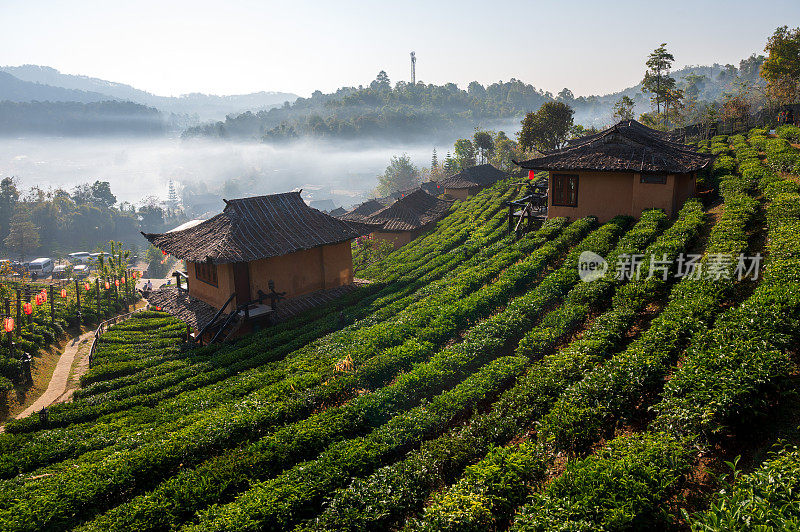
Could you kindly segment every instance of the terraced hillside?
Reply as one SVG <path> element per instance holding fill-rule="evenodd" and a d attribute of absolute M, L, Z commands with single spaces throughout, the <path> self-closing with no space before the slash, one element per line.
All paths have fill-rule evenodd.
<path fill-rule="evenodd" d="M 37 416 L 10 423 L 0 438 L 0 530 L 499 530 L 608 530 L 652 528 L 726 530 L 756 515 L 780 526 L 800 520 L 797 484 L 800 453 L 790 448 L 768 455 L 776 440 L 800 441 L 792 426 L 800 307 L 800 193 L 783 166 L 798 150 L 757 130 L 749 137 L 716 138 L 704 147 L 720 155 L 706 181 L 719 189 L 720 201 L 689 201 L 672 221 L 659 211 L 646 211 L 638 221 L 620 216 L 601 226 L 593 219 L 553 220 L 517 241 L 507 235 L 504 202 L 520 190 L 503 182 L 455 206 L 434 232 L 390 254 L 361 273 L 375 281 L 333 304 L 231 343 L 190 350 L 181 345 L 183 324 L 161 313 L 148 312 L 115 327 L 101 339 L 95 363 L 72 402 L 53 407 L 46 427 Z M 603 278 L 582 283 L 577 266 L 584 250 L 603 256 L 611 267 Z M 700 255 L 692 275 L 675 276 L 673 261 L 685 267 L 686 254 Z M 743 277 L 737 257 L 761 253 L 761 261 Z M 618 276 L 615 266 L 641 255 L 640 268 Z M 742 455 L 734 481 L 723 476 L 735 455 Z M 756 492 L 760 503 L 740 505 Z"/>

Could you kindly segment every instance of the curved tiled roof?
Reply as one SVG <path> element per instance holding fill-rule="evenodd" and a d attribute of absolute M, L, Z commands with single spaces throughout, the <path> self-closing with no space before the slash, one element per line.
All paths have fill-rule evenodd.
<path fill-rule="evenodd" d="M 364 223 L 379 225 L 381 230 L 390 231 L 407 231 L 421 228 L 428 224 L 439 220 L 447 214 L 452 202 L 434 197 L 421 189 L 417 190 L 400 198 L 393 204 L 365 219 Z"/>
<path fill-rule="evenodd" d="M 298 192 L 286 193 L 229 200 L 223 212 L 188 229 L 160 234 L 142 234 L 156 247 L 177 258 L 194 262 L 208 261 L 215 263 L 247 262 L 286 254 L 323 245 L 340 243 L 356 238 L 366 230 L 358 224 L 339 220 L 306 205 Z"/>
<path fill-rule="evenodd" d="M 338 217 L 342 220 L 351 221 L 362 222 L 371 215 L 385 208 L 386 206 L 374 199 L 370 199 L 344 214 Z"/>
<path fill-rule="evenodd" d="M 451 189 L 470 188 L 478 186 L 487 186 L 493 184 L 498 180 L 506 178 L 507 174 L 488 163 L 470 167 L 438 182 L 441 186 Z"/>
<path fill-rule="evenodd" d="M 517 163 L 523 168 L 536 170 L 567 171 L 583 170 L 639 172 L 648 173 L 690 173 L 706 167 L 714 159 L 713 155 L 700 153 L 689 146 L 671 141 L 665 133 L 653 130 L 633 120 L 628 120 L 619 123 L 603 131 L 577 140 L 565 148 L 546 153 L 543 157 Z"/>

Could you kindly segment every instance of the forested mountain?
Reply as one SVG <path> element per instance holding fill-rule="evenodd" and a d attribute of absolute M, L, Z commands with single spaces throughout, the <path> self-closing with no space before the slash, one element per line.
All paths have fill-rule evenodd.
<path fill-rule="evenodd" d="M 0 136 L 13 136 L 34 134 L 52 136 L 75 136 L 116 134 L 135 135 L 146 135 L 163 134 L 166 129 L 164 118 L 157 109 L 126 101 L 106 101 L 83 103 L 66 101 L 41 101 L 25 102 L 0 101 Z"/>
<path fill-rule="evenodd" d="M 22 102 L 41 101 L 57 101 L 62 102 L 66 101 L 86 103 L 114 99 L 100 93 L 41 84 L 36 82 L 24 81 L 6 72 L 0 71 L 0 101 Z"/>
<path fill-rule="evenodd" d="M 392 86 L 386 73 L 382 72 L 369 86 L 344 87 L 328 95 L 316 90 L 310 98 L 298 98 L 293 104 L 270 110 L 227 117 L 225 121 L 207 124 L 186 130 L 184 137 L 211 136 L 225 138 L 248 138 L 280 141 L 306 136 L 349 139 L 358 138 L 428 139 L 434 137 L 450 138 L 454 135 L 470 131 L 478 124 L 488 127 L 497 121 L 515 117 L 531 109 L 535 109 L 553 97 L 540 89 L 516 79 L 484 86 L 474 81 L 465 91 L 452 82 L 441 86 L 419 82 L 415 86 L 402 81 Z"/>
<path fill-rule="evenodd" d="M 739 67 L 729 64 L 723 65 L 716 63 L 710 66 L 700 65 L 687 66 L 670 73 L 676 81 L 676 87 L 684 92 L 687 106 L 701 102 L 711 102 L 720 100 L 726 94 L 736 93 L 743 86 L 763 86 L 763 81 L 759 76 L 759 69 L 764 60 L 763 56 L 753 54 L 748 58 L 740 61 Z M 556 97 L 572 106 L 576 110 L 575 121 L 584 125 L 600 127 L 610 123 L 614 105 L 624 96 L 631 98 L 636 104 L 633 111 L 636 116 L 651 110 L 650 94 L 643 92 L 641 83 L 621 91 L 601 96 L 574 97 L 568 89 L 562 90 Z"/>
<path fill-rule="evenodd" d="M 64 74 L 51 67 L 34 65 L 0 67 L 0 71 L 12 75 L 20 80 L 54 88 L 60 88 L 83 92 L 97 96 L 92 99 L 82 99 L 58 97 L 21 99 L 13 101 L 49 100 L 54 101 L 78 101 L 125 100 L 156 108 L 165 113 L 196 115 L 202 120 L 220 119 L 230 113 L 240 113 L 249 109 L 265 109 L 280 105 L 287 101 L 293 101 L 297 96 L 291 93 L 279 92 L 260 92 L 240 95 L 220 96 L 195 93 L 172 97 L 158 96 L 125 84 L 84 76 Z M 0 100 L 13 98 L 6 98 L 0 89 Z"/>
<path fill-rule="evenodd" d="M 612 123 L 613 107 L 624 95 L 634 99 L 636 116 L 650 110 L 650 95 L 643 92 L 641 84 L 604 96 L 575 97 L 567 87 L 555 95 L 513 78 L 509 81 L 494 83 L 485 87 L 477 82 L 471 82 L 465 90 L 452 83 L 437 85 L 418 82 L 415 86 L 401 80 L 393 86 L 385 72 L 381 71 L 368 86 L 344 87 L 328 95 L 316 90 L 310 98 L 299 98 L 293 103 L 278 108 L 226 117 L 225 121 L 213 122 L 190 128 L 184 133 L 185 137 L 203 136 L 224 138 L 255 139 L 272 142 L 304 137 L 348 139 L 359 138 L 404 140 L 446 138 L 469 134 L 477 127 L 493 129 L 501 126 L 516 125 L 527 112 L 536 111 L 545 101 L 560 100 L 569 104 L 575 111 L 575 123 L 599 127 Z M 673 72 L 677 85 L 693 103 L 717 100 L 725 93 L 735 91 L 740 83 L 758 83 L 758 68 L 764 57 L 753 56 L 740 62 L 739 68 L 732 65 L 690 66 Z"/>

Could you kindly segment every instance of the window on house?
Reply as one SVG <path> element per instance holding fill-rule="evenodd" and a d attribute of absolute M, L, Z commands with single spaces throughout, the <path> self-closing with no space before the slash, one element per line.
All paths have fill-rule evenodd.
<path fill-rule="evenodd" d="M 200 264 L 199 262 L 195 264 L 195 275 L 198 280 L 217 287 L 218 282 L 217 273 L 217 266 L 214 264 L 205 262 Z"/>
<path fill-rule="evenodd" d="M 640 183 L 647 184 L 666 184 L 667 178 L 666 174 L 642 174 L 640 178 Z"/>
<path fill-rule="evenodd" d="M 577 206 L 578 200 L 578 175 L 570 174 L 552 174 L 552 204 L 555 206 L 569 206 L 573 207 Z"/>

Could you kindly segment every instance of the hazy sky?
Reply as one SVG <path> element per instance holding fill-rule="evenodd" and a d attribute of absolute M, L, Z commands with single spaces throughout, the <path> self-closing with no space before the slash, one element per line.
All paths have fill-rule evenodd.
<path fill-rule="evenodd" d="M 778 25 L 800 25 L 800 0 L 648 1 L 415 1 L 272 1 L 72 0 L 66 1 L 0 0 L 0 65 L 38 64 L 52 66 L 66 73 L 82 74 L 125 83 L 165 96 L 193 92 L 229 94 L 269 90 L 291 91 L 306 96 L 316 89 L 327 92 L 344 85 L 368 84 L 380 69 L 386 70 L 392 81 L 409 78 L 409 51 L 417 51 L 417 79 L 431 83 L 455 82 L 464 87 L 471 80 L 489 83 L 514 77 L 555 93 L 566 85 L 577 94 L 604 94 L 635 84 L 642 78 L 645 56 L 661 42 L 667 42 L 679 65 L 735 62 L 762 49 L 767 38 Z"/>

